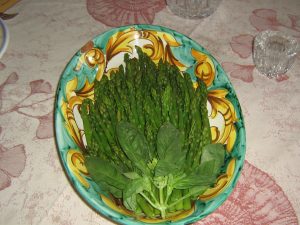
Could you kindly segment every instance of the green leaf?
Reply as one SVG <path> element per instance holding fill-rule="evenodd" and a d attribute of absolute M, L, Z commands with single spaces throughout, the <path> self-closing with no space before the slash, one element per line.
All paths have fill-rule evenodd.
<path fill-rule="evenodd" d="M 183 150 L 184 139 L 184 135 L 174 126 L 170 123 L 164 123 L 159 130 L 157 137 L 157 150 L 159 158 L 158 162 L 155 169 L 155 176 L 165 176 L 171 173 L 176 173 L 176 171 L 180 170 L 183 165 L 184 165 L 186 154 Z"/>
<path fill-rule="evenodd" d="M 215 183 L 216 177 L 212 172 L 214 167 L 215 162 L 214 160 L 210 160 L 201 164 L 188 174 L 179 178 L 174 184 L 174 188 L 181 189 L 186 189 L 191 188 L 197 186 L 210 186 Z"/>
<path fill-rule="evenodd" d="M 123 173 L 123 175 L 130 179 L 137 179 L 142 177 L 137 173 L 135 172 L 125 172 L 127 173 Z"/>
<path fill-rule="evenodd" d="M 126 208 L 131 209 L 129 210 L 137 211 L 138 204 L 137 203 L 137 195 L 142 192 L 145 191 L 151 192 L 151 182 L 149 178 L 145 176 L 146 177 L 141 177 L 137 179 L 130 180 L 127 184 L 125 189 L 123 191 L 123 202 Z"/>
<path fill-rule="evenodd" d="M 204 146 L 201 158 L 200 165 L 206 162 L 208 162 L 214 160 L 214 166 L 210 169 L 212 170 L 211 173 L 213 175 L 218 175 L 220 172 L 221 168 L 224 164 L 225 156 L 225 149 L 223 145 L 218 143 L 219 144 L 209 144 L 205 146 Z"/>
<path fill-rule="evenodd" d="M 198 175 L 192 174 L 194 175 L 190 175 L 174 184 L 174 188 L 181 189 L 186 189 L 201 185 L 202 186 L 210 186 L 215 182 L 215 178 L 205 175 Z"/>
<path fill-rule="evenodd" d="M 131 195 L 140 193 L 144 191 L 151 191 L 151 182 L 149 178 L 145 176 L 137 179 L 131 180 L 126 184 L 126 189 L 125 187 L 124 192 L 123 194 L 125 199 L 130 197 Z"/>
<path fill-rule="evenodd" d="M 128 179 L 124 177 L 121 173 L 119 169 L 118 169 L 113 165 L 110 162 L 102 160 L 98 157 L 90 156 L 91 157 L 86 157 L 86 166 L 90 175 L 95 182 L 101 187 L 101 183 L 105 182 L 110 185 L 116 188 L 121 190 L 125 188 L 126 184 L 128 183 Z"/>
<path fill-rule="evenodd" d="M 177 171 L 181 168 L 172 161 L 173 162 L 169 162 L 166 160 L 159 160 L 155 168 L 155 176 L 166 176 Z"/>
<path fill-rule="evenodd" d="M 197 187 L 193 187 L 189 189 L 189 194 L 190 194 L 192 199 L 194 199 L 194 200 L 198 198 L 198 196 L 204 193 L 209 187 L 210 186 L 195 186 Z"/>
<path fill-rule="evenodd" d="M 219 144 L 209 144 L 209 145 L 204 146 L 200 164 L 187 174 L 176 182 L 174 185 L 175 188 L 181 189 L 185 189 L 194 187 L 199 186 L 209 186 L 213 185 L 216 180 L 217 175 L 220 173 L 221 168 L 224 164 L 225 152 L 223 145 Z"/>
<path fill-rule="evenodd" d="M 135 212 L 136 212 L 138 207 L 137 200 L 137 195 L 135 194 L 132 195 L 126 198 L 123 198 L 123 203 L 126 208 Z"/>
<path fill-rule="evenodd" d="M 108 192 L 106 193 L 111 193 L 114 197 L 118 198 L 122 198 L 123 194 L 122 196 L 122 190 L 119 189 L 103 181 L 99 182 L 101 183 L 98 182 L 97 184 L 102 190 Z"/>
<path fill-rule="evenodd" d="M 150 152 L 148 143 L 143 134 L 133 125 L 127 122 L 120 122 L 117 126 L 117 136 L 120 144 L 123 150 L 127 156 L 135 166 L 145 174 L 149 174 L 150 172 L 147 166 L 147 161 L 149 161 L 149 152 Z"/>
<path fill-rule="evenodd" d="M 172 159 L 171 158 L 175 159 L 179 156 L 175 154 L 180 153 L 183 145 L 184 138 L 182 134 L 183 133 L 180 133 L 178 129 L 170 123 L 164 123 L 166 124 L 162 125 L 158 132 L 157 137 L 157 152 L 160 160 L 166 158 Z"/>

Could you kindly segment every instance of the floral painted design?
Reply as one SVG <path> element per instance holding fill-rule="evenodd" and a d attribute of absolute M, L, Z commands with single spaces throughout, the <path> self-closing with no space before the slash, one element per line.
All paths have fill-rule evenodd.
<path fill-rule="evenodd" d="M 222 225 L 224 224 L 237 225 L 248 224 L 246 225 L 267 224 L 281 224 L 298 225 L 298 220 L 292 205 L 283 191 L 269 175 L 255 167 L 246 161 L 240 178 L 235 189 L 225 203 L 212 214 L 208 216 L 204 219 L 194 224 L 195 225 Z"/>
<path fill-rule="evenodd" d="M 229 73 L 230 73 L 231 77 L 242 80 L 243 81 L 249 83 L 253 81 L 253 71 L 255 67 L 254 65 L 242 65 L 234 63 L 229 62 L 226 62 L 222 63 L 223 68 Z"/>
<path fill-rule="evenodd" d="M 95 19 L 106 25 L 114 27 L 119 26 L 133 24 L 152 24 L 156 13 L 160 11 L 165 8 L 165 1 L 157 0 L 137 0 L 139 1 L 125 0 L 120 1 L 112 0 L 87 0 L 87 9 L 90 15 Z"/>
<path fill-rule="evenodd" d="M 247 58 L 251 55 L 252 51 L 252 44 L 254 37 L 253 35 L 246 34 L 242 34 L 231 38 L 233 39 L 230 42 L 230 43 L 232 50 L 242 58 Z"/>
<path fill-rule="evenodd" d="M 289 22 L 283 23 L 278 20 L 276 11 L 272 9 L 257 9 L 252 12 L 249 18 L 250 24 L 259 32 L 266 30 L 284 31 L 287 29 L 295 38 L 300 38 L 300 15 L 285 15 L 289 18 Z M 240 58 L 245 59 L 249 58 L 252 54 L 252 48 L 254 36 L 249 34 L 240 34 L 231 38 L 230 45 L 232 49 Z M 230 75 L 232 77 L 243 81 L 249 83 L 253 81 L 253 71 L 255 67 L 254 65 L 248 65 L 238 64 L 230 62 L 224 62 L 222 64 L 224 68 Z M 284 74 L 279 76 L 274 79 L 278 82 L 284 81 L 289 78 L 287 74 Z"/>
<path fill-rule="evenodd" d="M 18 101 L 11 104 L 9 104 L 5 101 L 8 101 L 11 99 L 7 95 L 6 89 L 10 90 L 15 87 L 19 78 L 18 73 L 12 72 L 8 77 L 0 86 L 0 106 L 2 106 L 0 109 L 0 116 L 10 113 L 15 112 L 24 116 L 38 119 L 41 122 L 37 129 L 36 136 L 41 139 L 53 137 L 53 129 L 51 125 L 52 121 L 52 116 L 48 116 L 51 111 L 44 114 L 41 109 L 46 102 L 50 100 L 51 101 L 54 99 L 53 94 L 52 87 L 50 83 L 44 80 L 34 80 L 29 83 L 30 91 L 27 95 Z M 41 96 L 42 98 L 36 97 Z M 5 100 L 3 98 L 5 95 Z"/>
<path fill-rule="evenodd" d="M 300 19 L 300 15 L 292 15 L 288 14 L 287 17 L 289 18 L 289 22 L 284 23 L 279 21 L 277 17 L 277 13 L 275 10 L 271 9 L 257 9 L 252 12 L 252 14 L 249 18 L 251 25 L 253 26 L 259 31 L 268 30 L 266 29 L 272 30 L 276 30 L 289 29 L 289 32 L 293 32 L 293 36 L 298 37 L 300 37 L 300 28 L 299 23 Z"/>
<path fill-rule="evenodd" d="M 11 184 L 11 178 L 14 177 L 19 177 L 24 169 L 25 167 L 26 160 L 25 149 L 24 145 L 20 144 L 8 149 L 4 147 L 4 146 L 0 144 L 0 191 L 10 186 Z M 0 130 L 0 136 L 1 134 L 1 128 Z"/>
<path fill-rule="evenodd" d="M 23 116 L 39 120 L 39 124 L 36 131 L 36 138 L 40 139 L 44 139 L 53 137 L 52 119 L 53 115 L 52 110 L 44 111 L 46 102 L 53 100 L 53 96 L 52 87 L 50 83 L 44 80 L 35 80 L 28 83 L 29 91 L 24 98 L 22 92 L 22 98 L 12 99 L 10 93 L 13 90 L 17 90 L 17 88 L 19 77 L 16 72 L 12 72 L 0 86 L 0 115 L 1 119 L 10 113 L 17 113 Z M 11 182 L 11 178 L 15 178 L 20 176 L 25 167 L 26 161 L 25 145 L 21 144 L 9 148 L 0 143 L 0 191 L 10 186 Z M 0 136 L 5 132 L 5 125 L 0 128 Z M 6 66 L 0 62 L 0 70 L 5 70 Z M 16 96 L 18 96 L 18 92 L 16 91 Z"/>
<path fill-rule="evenodd" d="M 280 24 L 277 19 L 277 14 L 275 10 L 269 9 L 257 9 L 253 11 L 252 14 L 249 19 L 251 24 L 252 25 L 259 31 L 268 30 L 266 29 L 274 30 L 278 30 L 278 28 L 280 25 Z"/>

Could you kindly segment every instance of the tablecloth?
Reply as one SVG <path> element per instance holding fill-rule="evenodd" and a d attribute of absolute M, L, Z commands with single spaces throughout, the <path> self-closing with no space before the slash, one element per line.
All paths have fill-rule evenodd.
<path fill-rule="evenodd" d="M 300 1 L 296 0 L 223 0 L 216 11 L 211 16 L 196 20 L 189 20 L 175 16 L 162 0 L 125 0 L 121 1 L 109 0 L 22 0 L 5 12 L 16 16 L 5 20 L 10 32 L 10 39 L 8 49 L 0 60 L 0 224 L 12 225 L 25 224 L 89 225 L 96 224 L 104 225 L 113 223 L 95 212 L 83 201 L 71 186 L 64 172 L 57 153 L 53 129 L 53 112 L 56 88 L 62 71 L 74 53 L 95 36 L 116 26 L 137 23 L 153 24 L 168 27 L 189 36 L 207 49 L 220 62 L 227 73 L 235 89 L 241 105 L 245 120 L 247 140 L 246 161 L 236 188 L 225 203 L 212 214 L 195 224 L 255 225 L 260 224 L 297 225 L 300 214 L 300 178 L 299 173 L 300 149 L 300 57 L 298 56 L 294 65 L 286 74 L 271 80 L 260 75 L 253 64 L 252 55 L 252 42 L 255 35 L 259 32 L 267 29 L 284 31 L 300 40 Z"/>

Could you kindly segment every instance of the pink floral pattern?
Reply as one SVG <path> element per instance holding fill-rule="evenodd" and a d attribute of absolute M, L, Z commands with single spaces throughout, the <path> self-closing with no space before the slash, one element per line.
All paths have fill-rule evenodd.
<path fill-rule="evenodd" d="M 273 30 L 281 30 L 282 28 L 287 29 L 289 29 L 291 33 L 292 31 L 294 36 L 299 38 L 300 36 L 299 31 L 300 33 L 300 16 L 298 15 L 290 15 L 292 14 L 287 15 L 290 21 L 284 23 L 279 21 L 277 17 L 277 13 L 275 10 L 271 9 L 257 9 L 252 12 L 252 14 L 249 18 L 251 25 L 257 29 L 259 31 L 268 30 L 266 29 Z"/>
<path fill-rule="evenodd" d="M 24 145 L 21 144 L 13 147 L 9 149 L 6 148 L 0 144 L 0 191 L 10 186 L 11 184 L 11 177 L 16 177 L 20 176 L 25 167 L 26 157 L 25 152 Z M 0 129 L 0 133 L 1 135 L 1 131 Z"/>
<path fill-rule="evenodd" d="M 36 132 L 36 137 L 40 139 L 44 139 L 53 137 L 53 111 L 52 111 L 45 115 L 38 117 L 39 121 L 39 125 Z"/>
<path fill-rule="evenodd" d="M 0 86 L 0 116 L 3 117 L 9 113 L 13 113 L 14 112 L 27 117 L 34 118 L 39 120 L 39 125 L 36 132 L 36 137 L 39 139 L 44 139 L 53 137 L 53 127 L 52 129 L 53 119 L 52 110 L 44 114 L 44 104 L 48 101 L 53 99 L 52 87 L 50 83 L 44 80 L 36 80 L 29 82 L 29 87 L 30 91 L 24 98 L 23 91 L 17 99 L 11 95 L 12 91 L 17 96 L 19 95 L 17 87 L 17 83 L 19 79 L 17 72 L 12 72 Z M 11 178 L 20 176 L 25 167 L 26 159 L 25 146 L 21 144 L 8 148 L 0 143 L 0 191 L 3 190 L 11 185 Z M 2 63 L 0 63 L 0 70 L 5 70 L 6 66 Z M 6 131 L 3 125 L 0 129 L 0 135 Z"/>
<path fill-rule="evenodd" d="M 288 15 L 288 16 L 290 19 L 291 23 L 290 28 L 295 30 L 299 32 L 300 32 L 300 16 L 298 15 Z"/>
<path fill-rule="evenodd" d="M 266 29 L 274 30 L 278 30 L 278 28 L 281 24 L 278 22 L 277 18 L 277 14 L 275 10 L 269 9 L 257 9 L 253 11 L 252 14 L 249 19 L 251 24 L 252 25 L 259 31 L 268 30 Z"/>
<path fill-rule="evenodd" d="M 5 82 L 0 85 L 0 116 L 9 113 L 16 112 L 25 116 L 38 119 L 40 123 L 37 129 L 37 138 L 43 139 L 45 138 L 49 138 L 53 137 L 53 134 L 52 121 L 53 123 L 52 114 L 53 111 L 52 108 L 50 112 L 44 113 L 44 106 L 47 101 L 53 101 L 53 95 L 52 87 L 50 83 L 44 80 L 34 80 L 29 83 L 30 90 L 29 94 L 18 101 L 11 105 L 6 104 L 3 108 L 3 95 L 9 102 L 10 97 L 5 91 L 5 87 L 16 84 L 19 78 L 18 73 L 12 72 L 8 77 Z M 42 96 L 40 98 L 36 96 Z"/>
<path fill-rule="evenodd" d="M 216 210 L 215 212 L 199 222 L 195 223 L 195 225 L 252 225 L 298 225 L 298 220 L 292 205 L 283 191 L 269 175 L 255 167 L 246 161 L 239 181 L 234 191 L 221 207 Z"/>
<path fill-rule="evenodd" d="M 34 80 L 36 81 L 31 81 L 29 85 L 30 85 L 31 90 L 31 94 L 42 93 L 51 94 L 52 92 L 52 87 L 50 83 L 43 80 Z"/>
<path fill-rule="evenodd" d="M 152 24 L 155 14 L 165 8 L 165 1 L 157 0 L 138 0 L 134 1 L 130 0 L 124 0 L 120 1 L 114 0 L 87 0 L 87 9 L 90 15 L 96 20 L 109 26 L 119 26 L 131 24 Z"/>
<path fill-rule="evenodd" d="M 232 37 L 232 39 L 230 43 L 232 50 L 236 53 L 242 58 L 247 58 L 251 55 L 252 51 L 252 44 L 254 37 L 253 35 L 246 34 L 242 34 L 237 36 Z"/>
<path fill-rule="evenodd" d="M 222 65 L 225 71 L 230 74 L 231 77 L 242 80 L 243 81 L 249 83 L 253 81 L 253 71 L 255 67 L 254 65 L 242 65 L 234 63 L 228 62 L 223 62 Z"/>

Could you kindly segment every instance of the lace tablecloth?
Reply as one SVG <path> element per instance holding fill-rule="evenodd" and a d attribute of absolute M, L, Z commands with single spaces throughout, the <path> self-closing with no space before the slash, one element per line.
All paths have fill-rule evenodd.
<path fill-rule="evenodd" d="M 172 14 L 162 0 L 115 1 L 111 0 L 72 0 L 58 1 L 22 0 L 4 13 L 11 14 L 18 13 L 16 17 L 5 16 L 10 35 L 10 42 L 7 50 L 0 61 L 0 224 L 13 225 L 23 224 L 86 225 L 99 224 L 104 225 L 113 223 L 100 216 L 84 203 L 70 185 L 63 171 L 56 149 L 53 130 L 53 111 L 55 92 L 61 73 L 68 61 L 78 49 L 93 37 L 115 26 L 136 23 L 146 23 L 165 26 L 176 30 L 194 39 L 214 55 L 227 72 L 239 98 L 245 118 L 247 138 L 246 162 L 237 186 L 227 201 L 211 215 L 195 224 L 260 225 L 274 224 L 279 225 L 297 225 L 300 214 L 300 178 L 299 173 L 300 151 L 300 57 L 297 58 L 294 66 L 288 73 L 274 80 L 270 80 L 260 75 L 254 67 L 251 54 L 253 37 L 260 31 L 267 29 L 284 31 L 300 39 L 300 1 L 294 0 L 279 1 L 273 0 L 223 0 L 216 12 L 209 17 L 199 20 L 186 20 Z"/>

